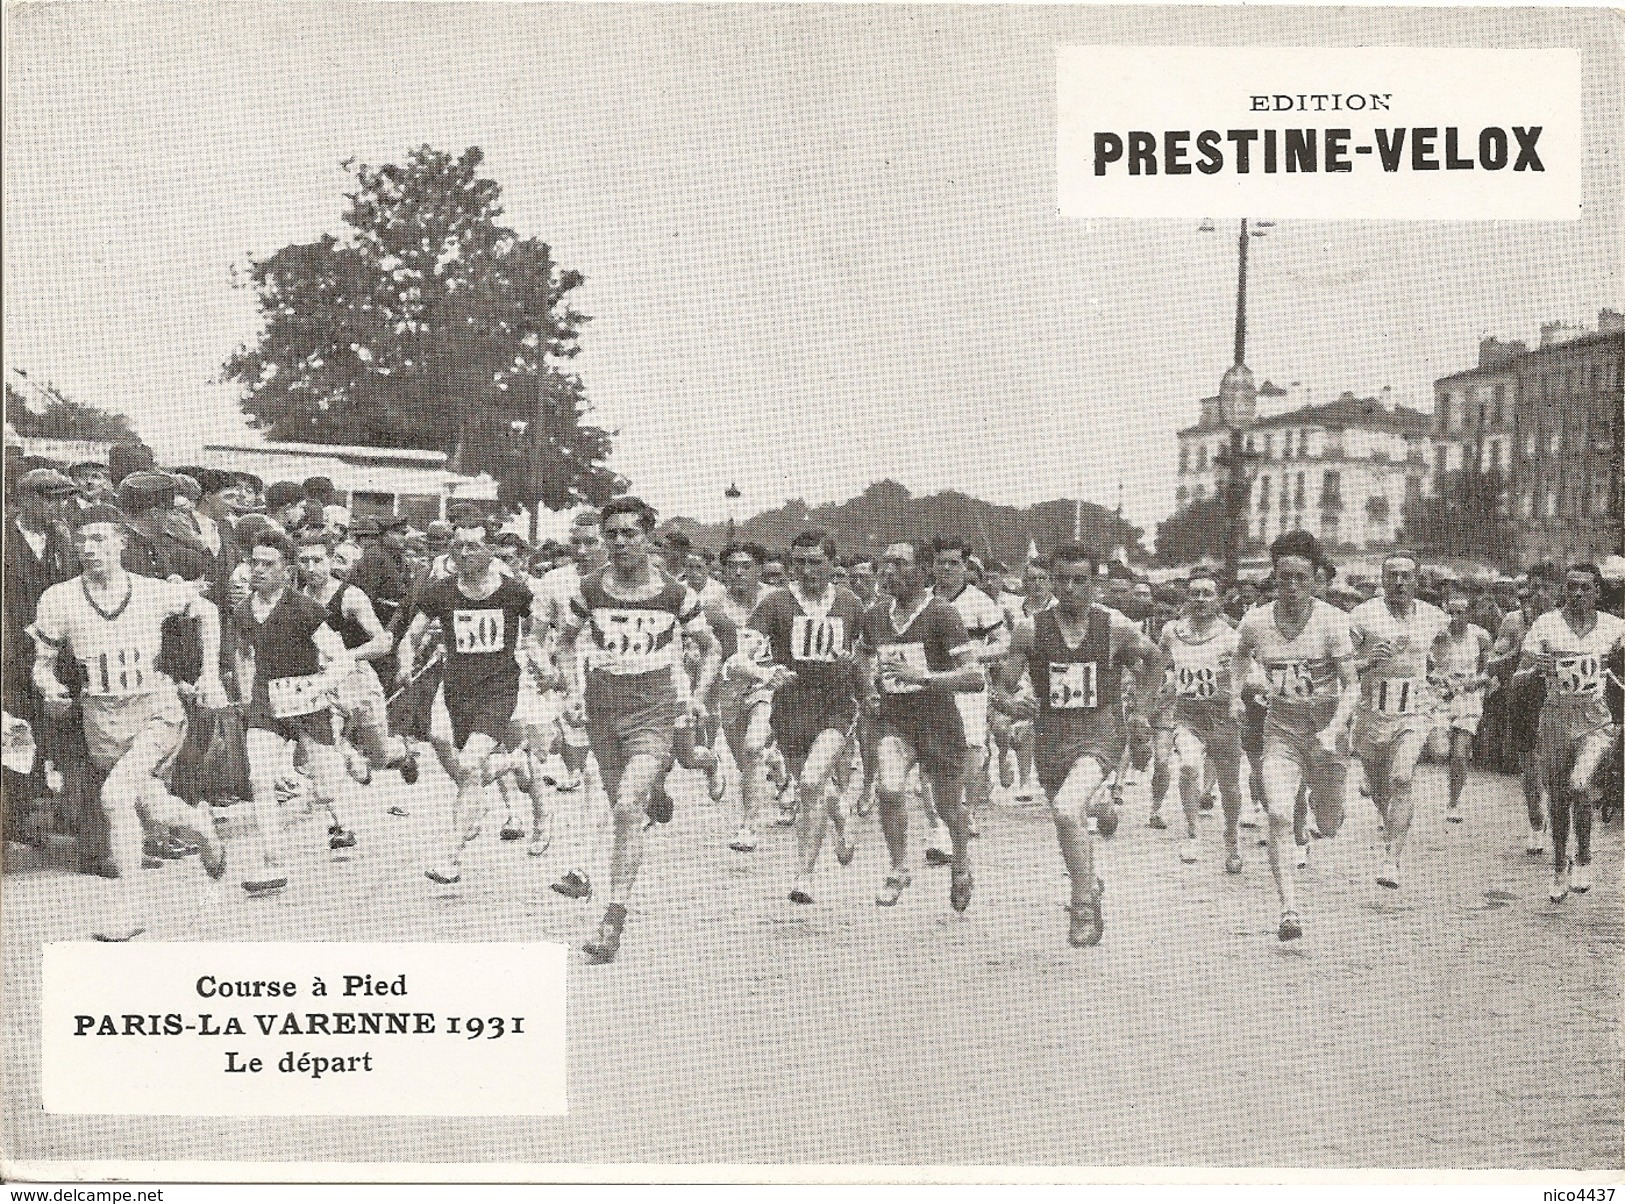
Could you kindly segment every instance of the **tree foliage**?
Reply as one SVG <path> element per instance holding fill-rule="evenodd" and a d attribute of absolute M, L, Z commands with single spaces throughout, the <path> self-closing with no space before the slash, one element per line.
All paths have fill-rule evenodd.
<path fill-rule="evenodd" d="M 1007 565 L 1023 564 L 1030 539 L 1046 552 L 1072 539 L 1076 502 L 1059 499 L 1023 508 L 998 505 L 952 491 L 920 498 L 896 481 L 886 480 L 869 485 L 860 496 L 839 503 L 809 507 L 803 499 L 794 499 L 777 508 L 754 515 L 739 524 L 737 538 L 754 540 L 770 548 L 785 549 L 795 535 L 812 527 L 829 531 L 835 538 L 842 554 L 878 554 L 890 540 L 928 540 L 939 533 L 966 539 L 978 554 L 990 554 Z M 1111 511 L 1092 503 L 1081 504 L 1081 541 L 1106 556 L 1119 546 L 1138 553 L 1143 533 Z M 726 536 L 726 524 L 707 525 L 678 520 L 691 537 L 702 543 L 719 544 Z"/>
<path fill-rule="evenodd" d="M 53 399 L 40 412 L 30 409 L 21 394 L 8 382 L 5 389 L 6 419 L 18 435 L 28 437 L 107 442 L 139 442 L 139 437 L 124 414 L 106 410 L 94 405 L 68 400 L 50 389 Z"/>
<path fill-rule="evenodd" d="M 1156 559 L 1165 566 L 1189 564 L 1207 558 L 1217 561 L 1224 557 L 1227 513 L 1224 497 L 1222 493 L 1197 500 L 1158 524 L 1156 539 Z"/>
<path fill-rule="evenodd" d="M 242 408 L 274 440 L 441 450 L 464 472 L 490 471 L 509 505 L 539 496 L 553 509 L 622 492 L 627 484 L 605 466 L 613 434 L 585 422 L 589 409 L 582 380 L 561 366 L 578 355 L 580 330 L 589 319 L 569 299 L 585 278 L 555 262 L 550 245 L 504 226 L 499 184 L 477 173 L 484 156 L 476 146 L 457 156 L 422 145 L 398 165 L 344 164 L 356 183 L 342 216 L 345 230 L 252 261 L 238 282 L 256 295 L 263 327 L 254 345 L 242 347 L 224 364 L 224 377 L 243 387 Z"/>
<path fill-rule="evenodd" d="M 1517 563 L 1515 526 L 1507 509 L 1507 484 L 1499 470 L 1464 469 L 1446 474 L 1435 496 L 1424 496 L 1418 492 L 1407 499 L 1403 511 L 1400 541 L 1432 555 L 1469 558 L 1478 561 L 1511 565 Z"/>

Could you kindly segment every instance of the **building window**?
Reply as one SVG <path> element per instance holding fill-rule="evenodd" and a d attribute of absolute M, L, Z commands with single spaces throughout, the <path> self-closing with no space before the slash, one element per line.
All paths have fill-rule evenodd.
<path fill-rule="evenodd" d="M 1524 492 L 1520 500 L 1520 508 L 1521 516 L 1526 519 L 1532 517 L 1534 506 L 1534 491 Z"/>
<path fill-rule="evenodd" d="M 1548 455 L 1555 455 L 1560 452 L 1562 440 L 1561 432 L 1560 428 L 1554 428 L 1550 433 L 1548 440 Z"/>
<path fill-rule="evenodd" d="M 1299 443 L 1298 454 L 1299 458 L 1307 458 L 1309 454 L 1309 433 L 1307 429 L 1299 432 Z"/>
<path fill-rule="evenodd" d="M 1273 435 L 1267 433 L 1264 437 L 1264 455 L 1265 459 L 1269 459 L 1273 457 L 1274 452 Z"/>
<path fill-rule="evenodd" d="M 1341 507 L 1340 484 L 1340 471 L 1328 470 L 1323 473 L 1322 491 L 1320 502 L 1323 509 L 1335 510 Z"/>
<path fill-rule="evenodd" d="M 1294 509 L 1302 509 L 1304 504 L 1306 476 L 1305 472 L 1298 472 L 1296 476 L 1294 494 Z"/>
<path fill-rule="evenodd" d="M 1272 484 L 1270 475 L 1264 474 L 1259 479 L 1259 490 L 1258 509 L 1262 512 L 1266 512 L 1270 509 Z"/>
<path fill-rule="evenodd" d="M 1255 452 L 1255 436 L 1249 433 L 1246 437 L 1245 442 L 1245 450 L 1249 453 Z"/>
<path fill-rule="evenodd" d="M 1206 491 L 1205 485 L 1198 483 L 1194 488 L 1193 495 L 1194 501 L 1199 502 L 1204 499 Z"/>
<path fill-rule="evenodd" d="M 1501 471 L 1502 467 L 1502 445 L 1500 440 L 1494 438 L 1488 443 L 1486 462 L 1485 466 L 1487 470 Z"/>
<path fill-rule="evenodd" d="M 1527 434 L 1525 446 L 1525 458 L 1531 460 L 1535 458 L 1538 448 L 1538 433 L 1535 429 L 1531 429 Z"/>
<path fill-rule="evenodd" d="M 1493 390 L 1493 401 L 1492 416 L 1494 425 L 1499 428 L 1503 424 L 1505 416 L 1505 410 L 1506 388 L 1504 384 L 1496 384 Z"/>
<path fill-rule="evenodd" d="M 1292 431 L 1283 432 L 1282 457 L 1283 461 L 1292 459 L 1293 441 Z"/>
<path fill-rule="evenodd" d="M 1188 472 L 1189 458 L 1189 448 L 1186 446 L 1182 446 L 1179 451 L 1178 464 L 1178 472 L 1183 473 Z"/>
<path fill-rule="evenodd" d="M 1558 501 L 1558 496 L 1556 490 L 1548 490 L 1546 495 L 1545 514 L 1548 518 L 1557 515 Z"/>
<path fill-rule="evenodd" d="M 1204 471 L 1207 465 L 1207 450 L 1205 444 L 1199 444 L 1196 449 L 1196 455 L 1195 470 L 1199 472 Z"/>

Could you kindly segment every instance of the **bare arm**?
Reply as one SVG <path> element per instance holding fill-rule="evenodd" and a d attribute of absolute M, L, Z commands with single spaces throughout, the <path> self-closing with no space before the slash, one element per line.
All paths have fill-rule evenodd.
<path fill-rule="evenodd" d="M 374 608 L 364 592 L 358 589 L 347 590 L 344 608 L 345 614 L 359 625 L 369 637 L 368 641 L 351 650 L 350 655 L 356 662 L 368 662 L 382 658 L 392 649 L 394 641 L 379 619 Z"/>
<path fill-rule="evenodd" d="M 407 630 L 397 644 L 397 682 L 402 683 L 409 681 L 413 674 L 416 649 L 430 622 L 429 616 L 421 611 L 414 616 Z"/>

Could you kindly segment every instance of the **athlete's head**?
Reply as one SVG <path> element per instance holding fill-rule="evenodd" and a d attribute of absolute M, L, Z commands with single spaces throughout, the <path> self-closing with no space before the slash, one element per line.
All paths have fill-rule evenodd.
<path fill-rule="evenodd" d="M 1270 547 L 1273 573 L 1280 599 L 1291 605 L 1301 605 L 1313 596 L 1316 570 L 1324 559 L 1320 543 L 1313 535 L 1300 529 L 1279 536 Z"/>
<path fill-rule="evenodd" d="M 1573 613 L 1580 614 L 1590 613 L 1597 608 L 1602 582 L 1602 576 L 1599 566 L 1591 562 L 1576 562 L 1568 568 L 1565 578 L 1565 607 Z"/>
<path fill-rule="evenodd" d="M 330 568 L 332 575 L 347 581 L 363 554 L 361 547 L 352 540 L 344 539 L 333 550 Z"/>
<path fill-rule="evenodd" d="M 910 598 L 926 585 L 926 568 L 920 562 L 920 546 L 914 541 L 896 541 L 887 546 L 881 557 L 878 578 L 878 588 L 894 598 Z"/>
<path fill-rule="evenodd" d="M 747 541 L 731 543 L 724 548 L 720 558 L 722 579 L 729 591 L 743 598 L 754 592 L 760 584 L 762 567 L 767 557 L 766 549 L 756 543 Z"/>
<path fill-rule="evenodd" d="M 631 569 L 648 560 L 652 535 L 657 523 L 657 515 L 653 508 L 637 497 L 623 496 L 612 500 L 602 510 L 602 534 L 612 560 L 617 568 Z"/>
<path fill-rule="evenodd" d="M 255 536 L 249 553 L 250 586 L 263 597 L 269 596 L 291 584 L 298 557 L 297 547 L 286 535 L 274 529 L 268 528 Z"/>
<path fill-rule="evenodd" d="M 524 537 L 516 532 L 503 532 L 497 536 L 494 542 L 496 555 L 503 560 L 516 575 L 523 575 L 528 568 L 529 546 Z"/>
<path fill-rule="evenodd" d="M 865 602 L 872 601 L 876 592 L 876 568 L 873 562 L 865 558 L 859 557 L 851 559 L 848 565 L 849 587 Z"/>
<path fill-rule="evenodd" d="M 490 520 L 475 512 L 457 514 L 452 520 L 452 538 L 448 551 L 452 565 L 460 577 L 470 581 L 480 578 L 486 573 L 496 552 L 489 539 L 492 535 Z"/>
<path fill-rule="evenodd" d="M 786 585 L 788 581 L 785 564 L 786 557 L 775 553 L 768 553 L 762 565 L 761 578 L 763 583 L 776 588 Z"/>
<path fill-rule="evenodd" d="M 1042 556 L 1027 562 L 1023 572 L 1023 587 L 1028 601 L 1038 605 L 1043 605 L 1053 596 L 1054 590 L 1053 576 L 1050 561 Z"/>
<path fill-rule="evenodd" d="M 827 531 L 814 529 L 802 532 L 793 538 L 789 551 L 792 571 L 798 583 L 810 593 L 821 593 L 831 580 L 837 565 L 835 539 Z"/>
<path fill-rule="evenodd" d="M 93 503 L 77 515 L 74 532 L 74 546 L 85 572 L 92 577 L 98 577 L 120 566 L 125 545 L 125 529 L 121 512 L 107 503 Z"/>
<path fill-rule="evenodd" d="M 1419 560 L 1414 554 L 1406 551 L 1396 551 L 1388 554 L 1382 562 L 1381 575 L 1385 599 L 1390 603 L 1407 603 L 1416 596 L 1419 572 Z"/>
<path fill-rule="evenodd" d="M 1059 609 L 1074 617 L 1088 611 L 1097 598 L 1099 560 L 1095 554 L 1081 544 L 1069 543 L 1058 548 L 1051 557 L 1054 587 Z"/>
<path fill-rule="evenodd" d="M 584 571 L 595 569 L 603 563 L 605 556 L 604 541 L 601 528 L 602 517 L 596 509 L 580 511 L 575 517 L 568 537 L 570 554 L 580 569 Z"/>
<path fill-rule="evenodd" d="M 1468 588 L 1462 583 L 1451 583 L 1446 588 L 1443 601 L 1443 608 L 1452 620 L 1452 625 L 1458 629 L 1464 626 L 1468 620 L 1471 604 Z"/>
<path fill-rule="evenodd" d="M 1220 594 L 1218 578 L 1210 572 L 1197 572 L 1189 580 L 1186 593 L 1187 608 L 1192 616 L 1204 622 L 1210 620 L 1218 614 Z"/>
<path fill-rule="evenodd" d="M 969 581 L 971 557 L 970 547 L 965 542 L 954 537 L 938 535 L 931 543 L 931 568 L 936 590 L 946 598 L 954 598 Z"/>
<path fill-rule="evenodd" d="M 332 556 L 327 540 L 320 535 L 308 534 L 299 539 L 297 545 L 296 562 L 301 583 L 308 587 L 320 587 L 326 584 L 333 572 Z"/>

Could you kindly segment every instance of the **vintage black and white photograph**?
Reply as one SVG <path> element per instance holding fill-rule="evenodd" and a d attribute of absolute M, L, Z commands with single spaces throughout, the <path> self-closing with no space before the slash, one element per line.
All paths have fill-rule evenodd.
<path fill-rule="evenodd" d="M 1625 28 L 1608 9 L 718 4 L 8 3 L 4 159 L 2 1162 L 7 1180 L 459 1179 L 545 1181 L 1151 1179 L 1564 1170 L 1617 1179 L 1625 1157 L 1621 1024 L 1625 331 Z"/>

